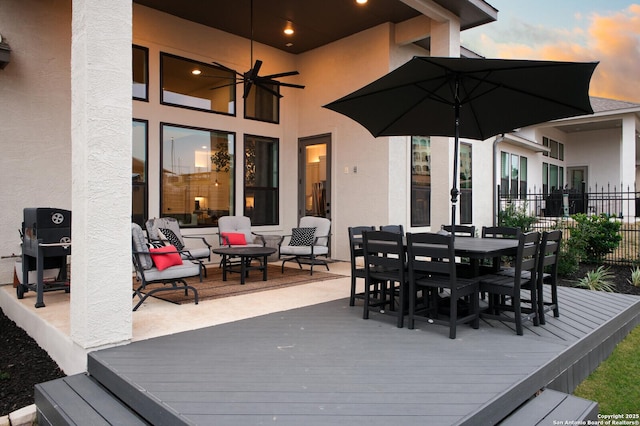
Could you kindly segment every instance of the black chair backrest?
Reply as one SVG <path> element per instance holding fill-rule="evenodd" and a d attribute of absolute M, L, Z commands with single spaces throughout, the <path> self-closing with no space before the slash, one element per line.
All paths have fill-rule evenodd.
<path fill-rule="evenodd" d="M 476 228 L 472 225 L 455 225 L 455 236 L 468 237 L 475 237 Z M 450 233 L 451 233 L 453 229 L 452 225 L 442 225 L 442 229 Z"/>
<path fill-rule="evenodd" d="M 489 227 L 483 226 L 482 231 L 482 238 L 517 238 L 522 232 L 521 228 L 513 227 L 507 227 L 503 226 Z"/>
<path fill-rule="evenodd" d="M 456 266 L 455 259 L 454 240 L 451 235 L 445 235 L 434 233 L 407 233 L 407 248 L 409 275 L 410 279 L 417 271 L 419 274 L 440 275 L 449 275 L 454 282 L 456 279 Z"/>
<path fill-rule="evenodd" d="M 363 247 L 365 262 L 365 268 L 368 274 L 380 271 L 387 273 L 396 273 L 400 276 L 404 277 L 406 254 L 402 235 L 394 232 L 378 231 L 365 231 L 363 234 Z"/>
<path fill-rule="evenodd" d="M 549 231 L 543 232 L 540 245 L 539 254 L 539 260 L 538 258 L 539 265 L 538 269 L 540 278 L 547 267 L 551 267 L 549 273 L 555 276 L 557 273 L 557 266 L 560 250 L 562 235 L 562 230 L 555 230 L 553 231 Z"/>
<path fill-rule="evenodd" d="M 352 263 L 357 257 L 363 256 L 363 232 L 376 230 L 374 226 L 358 226 L 354 227 L 349 227 L 348 230 L 350 246 L 350 251 Z"/>
<path fill-rule="evenodd" d="M 404 232 L 403 225 L 383 225 L 379 227 L 380 231 L 396 233 L 403 235 L 404 235 Z"/>
<path fill-rule="evenodd" d="M 535 283 L 537 275 L 538 258 L 540 241 L 540 233 L 536 231 L 533 232 L 521 233 L 518 237 L 519 242 L 515 261 L 515 291 L 518 295 L 520 285 L 522 280 L 522 273 L 527 271 L 530 275 L 530 282 Z"/>

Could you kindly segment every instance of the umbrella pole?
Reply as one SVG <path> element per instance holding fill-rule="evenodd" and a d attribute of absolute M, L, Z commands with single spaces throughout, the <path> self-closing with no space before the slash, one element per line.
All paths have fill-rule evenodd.
<path fill-rule="evenodd" d="M 460 102 L 458 96 L 458 81 L 456 81 L 455 106 L 455 126 L 454 149 L 453 185 L 450 193 L 451 195 L 451 221 L 452 235 L 455 235 L 456 212 L 456 208 L 459 191 L 457 187 L 458 173 L 459 140 Z"/>

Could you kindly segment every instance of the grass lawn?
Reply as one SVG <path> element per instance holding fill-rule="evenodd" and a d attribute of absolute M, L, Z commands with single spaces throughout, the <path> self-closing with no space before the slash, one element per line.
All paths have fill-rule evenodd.
<path fill-rule="evenodd" d="M 609 357 L 584 381 L 576 389 L 573 395 L 598 402 L 600 414 L 640 414 L 640 326 L 638 326 L 621 342 L 617 346 Z"/>

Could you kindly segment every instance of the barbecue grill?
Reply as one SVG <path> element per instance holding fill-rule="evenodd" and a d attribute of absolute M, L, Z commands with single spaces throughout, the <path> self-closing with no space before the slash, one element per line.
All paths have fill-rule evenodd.
<path fill-rule="evenodd" d="M 44 307 L 43 293 L 48 291 L 61 290 L 69 292 L 69 283 L 67 279 L 67 256 L 71 254 L 71 211 L 54 208 L 25 208 L 23 212 L 24 219 L 21 230 L 22 242 L 22 270 L 23 278 L 22 283 L 17 285 L 17 299 L 22 299 L 25 293 L 32 290 L 37 292 L 36 308 Z M 59 268 L 59 274 L 54 282 L 43 282 L 43 270 L 51 268 Z M 37 278 L 35 283 L 29 283 L 29 271 L 36 271 Z"/>

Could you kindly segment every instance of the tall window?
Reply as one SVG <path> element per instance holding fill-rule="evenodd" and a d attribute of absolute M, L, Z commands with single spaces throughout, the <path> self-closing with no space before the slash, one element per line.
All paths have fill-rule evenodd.
<path fill-rule="evenodd" d="M 460 168 L 459 172 L 460 204 L 460 223 L 465 224 L 472 224 L 472 144 L 461 143 L 460 146 Z"/>
<path fill-rule="evenodd" d="M 412 137 L 411 192 L 411 226 L 430 226 L 430 206 L 431 184 L 430 157 L 430 137 Z"/>
<path fill-rule="evenodd" d="M 235 134 L 230 132 L 187 127 L 163 123 L 161 127 L 162 150 L 161 155 L 162 184 L 161 193 L 161 216 L 176 217 L 182 226 L 216 226 L 219 216 L 234 215 L 234 202 Z"/>
<path fill-rule="evenodd" d="M 244 101 L 245 109 L 245 118 L 275 123 L 279 123 L 279 86 L 275 85 L 267 85 L 264 87 L 252 85 L 247 96 Z"/>
<path fill-rule="evenodd" d="M 279 187 L 279 166 L 278 139 L 247 135 L 244 140 L 245 154 L 244 192 L 245 196 L 244 215 L 250 218 L 253 225 L 276 225 L 279 221 L 278 213 Z"/>
<path fill-rule="evenodd" d="M 132 76 L 133 84 L 132 93 L 134 99 L 148 101 L 148 49 L 144 47 L 134 45 L 132 52 Z"/>
<path fill-rule="evenodd" d="M 555 164 L 543 163 L 542 175 L 543 193 L 548 195 L 554 191 L 562 189 L 564 186 L 564 167 L 559 166 Z"/>
<path fill-rule="evenodd" d="M 500 179 L 501 191 L 501 196 L 509 196 L 513 198 L 526 198 L 527 188 L 527 157 L 512 154 L 505 152 L 501 152 L 501 175 Z"/>
<path fill-rule="evenodd" d="M 148 211 L 147 196 L 148 188 L 147 169 L 148 123 L 146 120 L 139 120 L 133 119 L 132 162 L 132 221 L 143 227 L 148 217 Z"/>
<path fill-rule="evenodd" d="M 162 52 L 161 57 L 161 103 L 230 115 L 235 115 L 236 86 L 235 81 L 236 77 L 233 71 L 208 64 L 187 59 L 168 54 Z"/>

